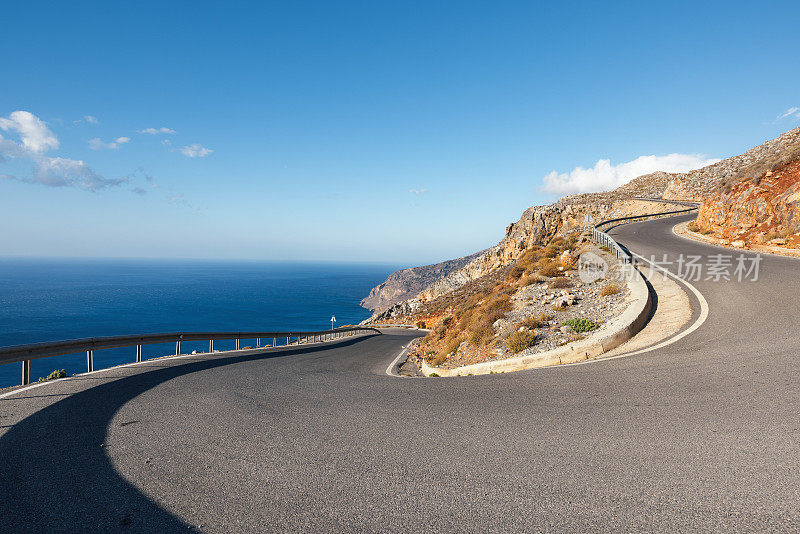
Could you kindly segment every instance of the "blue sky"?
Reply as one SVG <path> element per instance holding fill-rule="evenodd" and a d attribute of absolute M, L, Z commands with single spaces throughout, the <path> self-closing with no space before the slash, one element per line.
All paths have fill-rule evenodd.
<path fill-rule="evenodd" d="M 573 3 L 494 2 L 64 3 L 48 6 L 18 2 L 4 6 L 0 95 L 0 193 L 3 255 L 37 256 L 170 257 L 382 261 L 412 265 L 456 257 L 493 245 L 527 206 L 546 203 L 569 191 L 606 188 L 641 170 L 676 170 L 736 154 L 800 124 L 799 111 L 777 118 L 800 104 L 800 6 L 797 2 Z"/>

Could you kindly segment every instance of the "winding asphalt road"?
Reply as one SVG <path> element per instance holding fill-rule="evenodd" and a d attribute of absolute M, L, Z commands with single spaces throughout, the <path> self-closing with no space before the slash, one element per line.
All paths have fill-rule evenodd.
<path fill-rule="evenodd" d="M 686 530 L 739 531 L 800 529 L 800 337 L 800 261 L 765 256 L 757 282 L 695 282 L 709 303 L 709 318 L 697 331 L 662 349 L 625 358 L 500 375 L 436 379 L 390 378 L 384 370 L 414 334 L 400 332 L 327 346 L 240 357 L 220 355 L 158 361 L 62 381 L 0 399 L 0 531 L 182 531 L 239 532 L 272 531 L 485 531 Z M 619 241 L 641 255 L 713 254 L 730 252 L 675 237 L 670 229 L 680 218 L 626 225 L 611 231 Z"/>

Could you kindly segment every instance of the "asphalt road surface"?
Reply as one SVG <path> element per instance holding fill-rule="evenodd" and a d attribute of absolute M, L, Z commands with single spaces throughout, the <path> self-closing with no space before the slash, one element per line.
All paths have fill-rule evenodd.
<path fill-rule="evenodd" d="M 0 531 L 254 532 L 259 531 L 491 531 L 706 530 L 710 531 L 800 530 L 800 303 L 800 261 L 765 255 L 756 282 L 701 280 L 693 284 L 709 301 L 709 318 L 698 330 L 668 347 L 631 357 L 500 375 L 434 379 L 389 377 L 384 370 L 414 334 L 402 333 L 370 337 L 329 346 L 235 358 L 223 354 L 161 361 L 63 381 L 0 399 Z M 670 229 L 680 218 L 627 225 L 612 231 L 619 241 L 644 256 L 731 254 L 725 250 L 674 237 Z"/>

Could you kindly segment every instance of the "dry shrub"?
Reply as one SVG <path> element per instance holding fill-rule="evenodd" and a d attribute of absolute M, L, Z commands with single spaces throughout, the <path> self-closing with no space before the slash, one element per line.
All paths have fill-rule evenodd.
<path fill-rule="evenodd" d="M 550 262 L 540 267 L 538 274 L 545 277 L 552 278 L 560 276 L 562 272 L 558 267 L 557 262 Z"/>
<path fill-rule="evenodd" d="M 516 332 L 510 336 L 504 341 L 508 350 L 515 354 L 520 352 L 533 345 L 536 340 L 536 335 L 529 332 Z"/>
<path fill-rule="evenodd" d="M 550 284 L 550 288 L 559 289 L 571 287 L 572 283 L 566 277 L 560 276 L 562 277 L 555 278 Z"/>
<path fill-rule="evenodd" d="M 622 290 L 617 284 L 611 284 L 604 287 L 600 292 L 600 296 L 609 296 L 619 294 Z"/>
<path fill-rule="evenodd" d="M 557 257 L 560 253 L 559 247 L 558 246 L 548 245 L 543 251 L 542 255 L 546 258 L 553 258 Z"/>
<path fill-rule="evenodd" d="M 509 272 L 507 278 L 509 280 L 518 280 L 526 272 L 526 268 L 518 263 L 512 267 Z"/>
<path fill-rule="evenodd" d="M 525 276 L 520 283 L 523 286 L 527 286 L 538 283 L 542 283 L 544 280 L 544 278 L 538 275 L 534 274 L 530 274 Z"/>
<path fill-rule="evenodd" d="M 452 353 L 456 352 L 463 340 L 460 336 L 451 339 L 446 343 L 444 351 L 444 355 L 446 356 Z"/>
<path fill-rule="evenodd" d="M 522 322 L 522 326 L 524 326 L 530 329 L 537 328 L 541 328 L 547 326 L 551 316 L 547 314 L 542 313 L 535 317 L 531 317 L 527 318 Z"/>
<path fill-rule="evenodd" d="M 494 330 L 491 324 L 483 323 L 478 325 L 471 332 L 469 341 L 474 344 L 480 346 L 484 346 L 490 342 L 494 337 Z"/>

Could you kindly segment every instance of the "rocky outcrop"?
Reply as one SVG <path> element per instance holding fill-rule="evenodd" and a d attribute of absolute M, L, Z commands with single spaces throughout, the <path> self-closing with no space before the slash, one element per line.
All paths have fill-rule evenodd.
<path fill-rule="evenodd" d="M 703 201 L 697 221 L 698 226 L 729 242 L 733 246 L 740 248 L 756 245 L 766 244 L 783 247 L 800 248 L 800 157 L 792 161 L 778 166 L 759 175 L 753 176 L 740 180 L 727 191 L 723 189 Z"/>
<path fill-rule="evenodd" d="M 800 157 L 800 128 L 795 128 L 740 155 L 731 157 L 709 166 L 685 173 L 672 174 L 670 182 L 664 193 L 664 199 L 705 201 L 722 192 L 729 192 L 738 183 L 744 180 L 751 180 L 773 170 L 779 166 Z"/>
<path fill-rule="evenodd" d="M 528 208 L 519 220 L 508 226 L 504 237 L 497 245 L 476 256 L 462 267 L 454 270 L 420 290 L 416 295 L 401 301 L 373 316 L 370 320 L 387 321 L 416 314 L 427 303 L 435 300 L 514 262 L 530 246 L 545 244 L 558 235 L 566 235 L 585 228 L 585 217 L 589 213 L 595 221 L 616 217 L 674 210 L 674 206 L 637 202 L 634 197 L 661 198 L 672 200 L 694 200 L 702 203 L 700 221 L 723 234 L 746 243 L 750 240 L 781 240 L 787 244 L 795 243 L 798 220 L 798 201 L 797 170 L 791 163 L 800 160 L 800 127 L 741 154 L 700 169 L 684 173 L 657 172 L 641 176 L 613 191 L 569 196 L 549 205 Z"/>
<path fill-rule="evenodd" d="M 460 269 L 482 253 L 480 252 L 468 256 L 431 265 L 410 268 L 397 271 L 391 274 L 385 282 L 373 288 L 368 296 L 361 301 L 362 307 L 378 312 L 382 312 L 391 306 L 418 294 L 433 283 Z"/>

